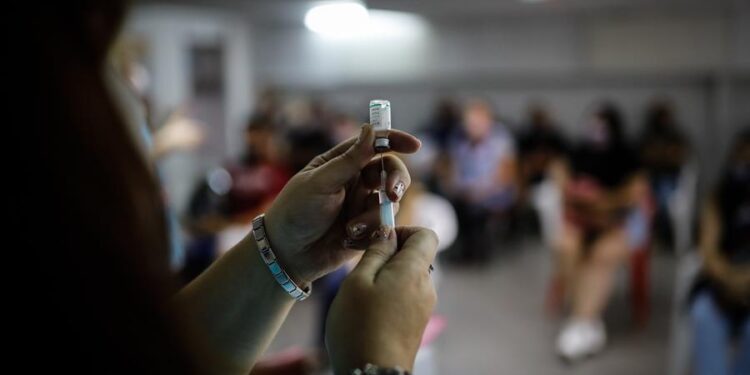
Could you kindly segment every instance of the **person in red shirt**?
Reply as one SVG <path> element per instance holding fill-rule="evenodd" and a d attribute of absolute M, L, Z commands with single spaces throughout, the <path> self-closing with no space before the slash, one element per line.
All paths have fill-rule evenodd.
<path fill-rule="evenodd" d="M 266 207 L 281 190 L 292 175 L 283 160 L 281 142 L 276 128 L 271 118 L 263 116 L 255 116 L 249 122 L 244 135 L 246 143 L 246 151 L 238 163 L 226 167 L 232 179 L 231 187 L 228 193 L 226 205 L 227 214 L 235 219 L 252 218 Z"/>

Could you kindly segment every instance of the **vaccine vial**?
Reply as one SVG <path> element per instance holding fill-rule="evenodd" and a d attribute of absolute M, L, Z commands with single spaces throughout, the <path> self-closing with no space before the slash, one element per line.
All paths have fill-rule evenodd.
<path fill-rule="evenodd" d="M 369 111 L 370 123 L 373 127 L 375 134 L 375 138 L 374 145 L 376 152 L 383 152 L 390 149 L 388 134 L 391 128 L 391 108 L 389 100 L 376 99 L 369 102 Z"/>

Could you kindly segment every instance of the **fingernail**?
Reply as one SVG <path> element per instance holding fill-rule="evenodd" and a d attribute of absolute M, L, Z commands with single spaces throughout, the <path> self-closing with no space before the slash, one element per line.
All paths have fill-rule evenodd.
<path fill-rule="evenodd" d="M 363 223 L 355 223 L 357 224 L 350 225 L 349 228 L 349 234 L 351 238 L 358 239 L 362 237 L 365 232 L 367 228 L 367 225 Z"/>
<path fill-rule="evenodd" d="M 389 238 L 390 233 L 392 229 L 388 226 L 384 225 L 380 226 L 378 230 L 374 231 L 372 235 L 372 239 L 376 241 L 383 241 Z"/>
<path fill-rule="evenodd" d="M 394 186 L 393 191 L 397 196 L 399 200 L 401 199 L 405 191 L 405 183 L 402 181 L 400 181 Z"/>

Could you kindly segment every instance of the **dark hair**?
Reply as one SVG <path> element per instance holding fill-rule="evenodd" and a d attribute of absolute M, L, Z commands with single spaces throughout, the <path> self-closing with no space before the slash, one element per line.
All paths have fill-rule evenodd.
<path fill-rule="evenodd" d="M 253 115 L 248 119 L 247 124 L 245 128 L 245 132 L 247 133 L 255 131 L 275 131 L 274 123 L 274 119 L 270 116 L 262 113 L 258 113 Z"/>
<path fill-rule="evenodd" d="M 646 113 L 644 132 L 657 132 L 655 133 L 670 131 L 675 124 L 673 105 L 668 100 L 658 100 L 651 103 Z"/>
<path fill-rule="evenodd" d="M 621 147 L 625 145 L 626 141 L 624 131 L 624 122 L 621 111 L 612 103 L 606 101 L 595 113 L 596 116 L 602 119 L 604 124 L 607 128 L 610 139 L 611 145 L 615 147 Z"/>
<path fill-rule="evenodd" d="M 80 372 L 135 373 L 192 373 L 195 368 L 188 353 L 188 342 L 166 312 L 165 303 L 176 288 L 168 269 L 168 248 L 160 190 L 147 161 L 139 152 L 108 90 L 103 76 L 106 54 L 122 23 L 126 7 L 123 1 L 86 0 L 48 4 L 29 17 L 28 54 L 23 57 L 30 96 L 26 99 L 32 106 L 28 135 L 41 140 L 40 164 L 36 167 L 43 176 L 36 195 L 46 223 L 51 223 L 43 237 L 36 240 L 36 246 L 49 263 L 48 269 L 40 270 L 46 283 L 36 296 L 45 302 L 46 320 L 41 324 L 49 346 L 56 357 L 48 363 L 56 369 L 75 369 Z"/>
<path fill-rule="evenodd" d="M 727 164 L 731 163 L 732 159 L 736 158 L 743 148 L 750 147 L 750 125 L 747 125 L 736 134 L 734 138 L 733 144 L 727 157 Z"/>
<path fill-rule="evenodd" d="M 737 134 L 725 162 L 722 174 L 714 191 L 713 198 L 717 206 L 721 220 L 720 250 L 731 257 L 730 253 L 743 249 L 750 249 L 750 233 L 747 220 L 737 220 L 737 216 L 742 216 L 741 212 L 750 206 L 750 167 L 747 163 L 736 165 L 737 158 L 744 148 L 750 147 L 750 127 L 747 127 Z"/>

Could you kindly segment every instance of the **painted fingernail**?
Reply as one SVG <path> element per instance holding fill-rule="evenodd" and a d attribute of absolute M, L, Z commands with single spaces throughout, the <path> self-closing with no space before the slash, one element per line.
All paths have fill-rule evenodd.
<path fill-rule="evenodd" d="M 394 186 L 393 191 L 397 196 L 400 199 L 403 195 L 405 191 L 405 183 L 402 181 L 400 181 Z"/>
<path fill-rule="evenodd" d="M 349 233 L 351 238 L 357 239 L 361 238 L 364 234 L 367 228 L 367 225 L 363 223 L 355 223 L 357 224 L 350 225 L 349 228 Z"/>
<path fill-rule="evenodd" d="M 378 230 L 374 231 L 372 235 L 372 239 L 376 241 L 382 241 L 387 240 L 389 236 L 392 229 L 388 226 L 382 225 L 384 226 L 380 226 Z"/>

